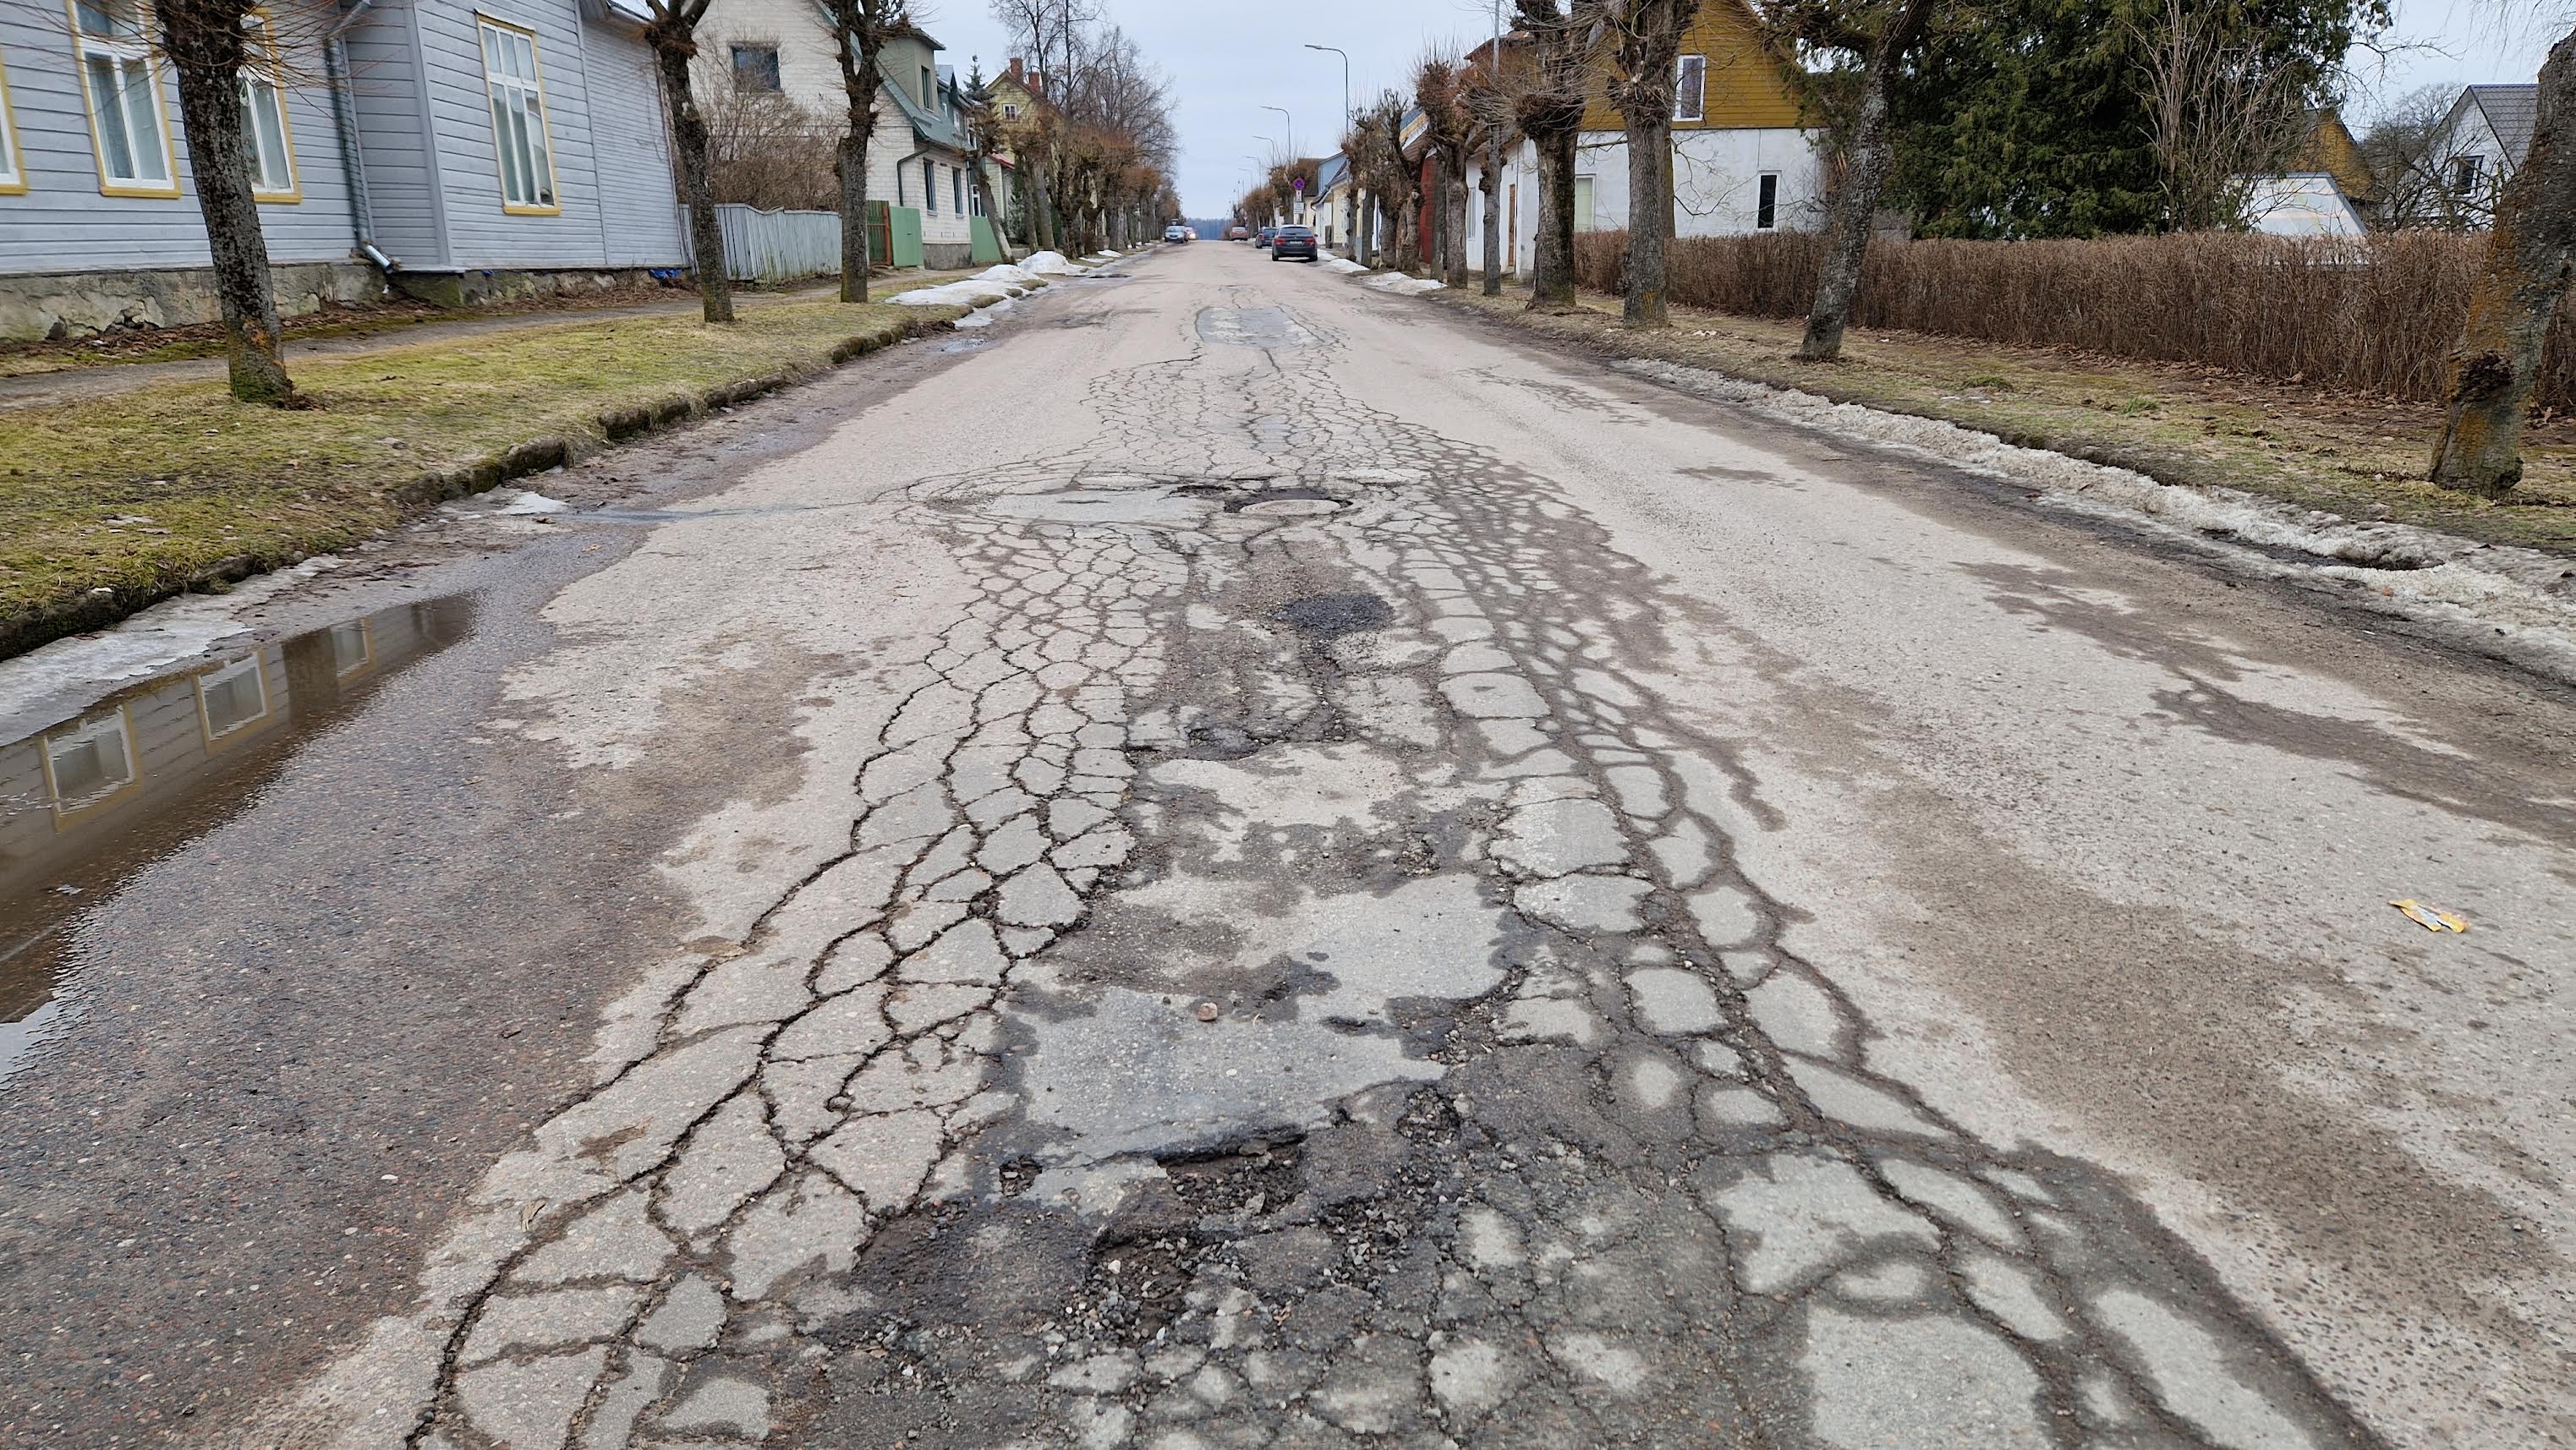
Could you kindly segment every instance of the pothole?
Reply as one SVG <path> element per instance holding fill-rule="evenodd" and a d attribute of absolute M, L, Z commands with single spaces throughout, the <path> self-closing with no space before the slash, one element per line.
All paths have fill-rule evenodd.
<path fill-rule="evenodd" d="M 1395 621 L 1393 611 L 1381 596 L 1371 593 L 1313 595 L 1289 603 L 1276 611 L 1276 617 L 1298 630 L 1327 638 L 1383 628 Z"/>
<path fill-rule="evenodd" d="M 1316 516 L 1338 512 L 1344 505 L 1326 498 L 1288 498 L 1271 500 L 1246 505 L 1236 511 L 1244 514 L 1266 517 Z"/>

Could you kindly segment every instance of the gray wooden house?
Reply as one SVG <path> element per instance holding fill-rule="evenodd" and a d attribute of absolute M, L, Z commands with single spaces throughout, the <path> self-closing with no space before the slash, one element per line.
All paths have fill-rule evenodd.
<path fill-rule="evenodd" d="M 402 292 L 448 303 L 600 287 L 643 271 L 686 267 L 663 107 L 636 0 L 279 0 L 265 14 L 262 47 L 272 62 L 245 74 L 261 215 L 282 305 L 290 314 Z M 213 317 L 207 249 L 168 69 L 142 42 L 150 22 L 140 0 L 0 0 L 0 339 L 78 336 L 117 327 L 183 324 Z"/>

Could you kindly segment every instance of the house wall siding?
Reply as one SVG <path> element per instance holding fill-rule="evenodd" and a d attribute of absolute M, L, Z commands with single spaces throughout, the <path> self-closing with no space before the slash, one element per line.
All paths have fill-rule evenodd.
<path fill-rule="evenodd" d="M 417 57 L 418 6 L 381 0 L 351 32 L 346 43 L 350 80 L 348 104 L 357 131 L 376 245 L 391 257 L 412 268 L 437 268 L 448 262 L 436 150 L 429 137 L 429 110 Z"/>
<path fill-rule="evenodd" d="M 822 21 L 812 0 L 717 0 L 700 26 L 702 52 L 705 57 L 700 74 L 710 81 L 730 84 L 730 47 L 735 41 L 777 45 L 782 93 L 797 104 L 835 118 L 846 114 L 847 106 L 831 31 Z"/>
<path fill-rule="evenodd" d="M 166 64 L 158 66 L 158 87 L 168 121 L 180 193 L 176 198 L 103 196 L 67 13 L 43 0 L 12 0 L 0 8 L 0 51 L 29 189 L 25 194 L 0 195 L 0 275 L 84 271 L 108 265 L 138 268 L 204 267 L 211 261 L 190 171 L 174 80 Z M 280 262 L 316 262 L 347 258 L 354 240 L 349 191 L 326 90 L 318 82 L 287 87 L 288 124 L 302 201 L 260 204 L 259 213 L 270 256 Z M 319 76 L 322 66 L 306 25 L 281 14 L 280 39 L 290 76 Z"/>
<path fill-rule="evenodd" d="M 598 174 L 604 261 L 613 266 L 661 267 L 676 265 L 688 252 L 681 226 L 667 118 L 650 49 L 639 36 L 601 25 L 586 30 L 591 90 L 592 133 Z"/>
<path fill-rule="evenodd" d="M 1762 41 L 1757 22 L 1742 0 L 1709 0 L 1685 33 L 1679 54 L 1702 56 L 1706 61 L 1703 113 L 1699 120 L 1673 122 L 1677 132 L 1701 129 L 1755 128 L 1766 129 L 1796 128 L 1801 120 L 1798 102 L 1790 86 L 1788 64 Z M 1594 65 L 1582 128 L 1586 132 L 1624 130 L 1624 120 L 1607 98 L 1613 63 L 1606 56 Z"/>

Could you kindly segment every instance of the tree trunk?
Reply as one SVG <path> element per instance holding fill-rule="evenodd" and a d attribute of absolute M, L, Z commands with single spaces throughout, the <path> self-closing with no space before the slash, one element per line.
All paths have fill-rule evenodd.
<path fill-rule="evenodd" d="M 1043 159 L 1036 159 L 1028 166 L 1031 227 L 1034 244 L 1041 251 L 1052 251 L 1056 248 L 1055 230 L 1048 184 L 1048 168 Z"/>
<path fill-rule="evenodd" d="M 226 346 L 230 392 L 241 401 L 279 406 L 299 401 L 282 361 L 280 329 L 262 226 L 254 196 L 240 73 L 247 58 L 242 5 L 165 2 L 159 9 L 164 48 L 175 74 L 188 153 L 206 232 Z"/>
<path fill-rule="evenodd" d="M 845 99 L 847 108 L 846 130 L 837 147 L 842 266 L 840 301 L 859 304 L 867 301 L 871 263 L 867 199 L 867 162 L 874 117 L 874 101 L 880 74 L 874 56 L 855 51 L 858 43 L 845 26 L 840 44 Z M 891 215 L 889 219 L 889 252 L 892 246 Z"/>
<path fill-rule="evenodd" d="M 2500 496 L 2518 484 L 2523 470 L 2518 441 L 2540 366 L 2546 334 L 2576 270 L 2576 31 L 2557 41 L 2540 73 L 2537 116 L 2527 155 L 2501 197 L 2459 346 L 2453 354 L 2444 426 L 2429 477 L 2440 487 Z"/>
<path fill-rule="evenodd" d="M 1632 327 L 1667 327 L 1667 257 L 1674 224 L 1673 167 L 1669 105 L 1648 116 L 1629 116 L 1629 200 L 1623 322 Z"/>
<path fill-rule="evenodd" d="M 692 255 L 702 299 L 703 318 L 707 323 L 732 323 L 735 318 L 721 229 L 716 213 L 711 178 L 709 131 L 693 96 L 691 72 L 695 53 L 694 36 L 686 30 L 650 35 L 672 129 L 673 148 L 684 199 L 689 209 Z"/>
<path fill-rule="evenodd" d="M 1405 187 L 1395 198 L 1394 234 L 1395 270 L 1414 272 L 1419 270 L 1421 242 L 1418 237 L 1420 210 L 1413 188 Z"/>
<path fill-rule="evenodd" d="M 1462 163 L 1444 168 L 1440 205 L 1444 215 L 1442 255 L 1443 283 L 1452 288 L 1465 288 L 1467 272 L 1466 223 L 1468 212 L 1468 188 Z M 1463 151 L 1458 162 L 1463 163 Z"/>
<path fill-rule="evenodd" d="M 1932 0 L 1903 0 L 1873 50 L 1865 73 L 1861 103 L 1851 132 L 1842 186 L 1829 227 L 1828 250 L 1821 266 L 1808 324 L 1797 357 L 1810 362 L 1837 359 L 1859 282 L 1877 202 L 1892 163 L 1892 145 L 1886 125 L 1894 74 L 1927 20 Z"/>
<path fill-rule="evenodd" d="M 1504 240 L 1501 233 L 1504 146 L 1498 129 L 1490 142 L 1482 174 L 1483 190 L 1482 295 L 1500 296 L 1502 282 L 1501 274 Z"/>
<path fill-rule="evenodd" d="M 1532 136 L 1537 158 L 1537 181 L 1542 201 L 1532 259 L 1533 293 L 1530 306 L 1533 310 L 1570 311 L 1576 306 L 1573 259 L 1576 129 Z"/>
<path fill-rule="evenodd" d="M 1363 241 L 1359 233 L 1360 215 L 1359 198 L 1360 190 L 1355 176 L 1349 176 L 1345 191 L 1345 252 L 1353 261 L 1364 261 Z"/>

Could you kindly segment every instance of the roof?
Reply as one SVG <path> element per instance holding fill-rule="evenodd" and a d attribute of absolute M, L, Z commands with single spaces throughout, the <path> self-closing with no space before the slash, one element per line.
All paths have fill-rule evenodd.
<path fill-rule="evenodd" d="M 2332 174 L 2316 170 L 2255 178 L 2247 201 L 2255 230 L 2266 234 L 2297 236 L 2359 236 L 2366 230 L 2361 217 Z"/>
<path fill-rule="evenodd" d="M 2466 88 L 2463 98 L 2481 110 L 2488 124 L 2514 165 L 2518 168 L 2527 154 L 2536 125 L 2539 86 L 2535 83 L 2474 85 Z"/>
<path fill-rule="evenodd" d="M 943 111 L 935 113 L 923 107 L 904 82 L 904 78 L 887 73 L 880 95 L 891 95 L 906 117 L 917 140 L 925 146 L 942 147 L 963 155 L 971 150 L 960 116 Z M 941 86 L 943 93 L 949 88 L 944 77 Z"/>
<path fill-rule="evenodd" d="M 1343 154 L 1337 153 L 1318 162 L 1316 189 L 1319 194 L 1328 192 L 1341 183 L 1349 171 L 1348 158 Z"/>

